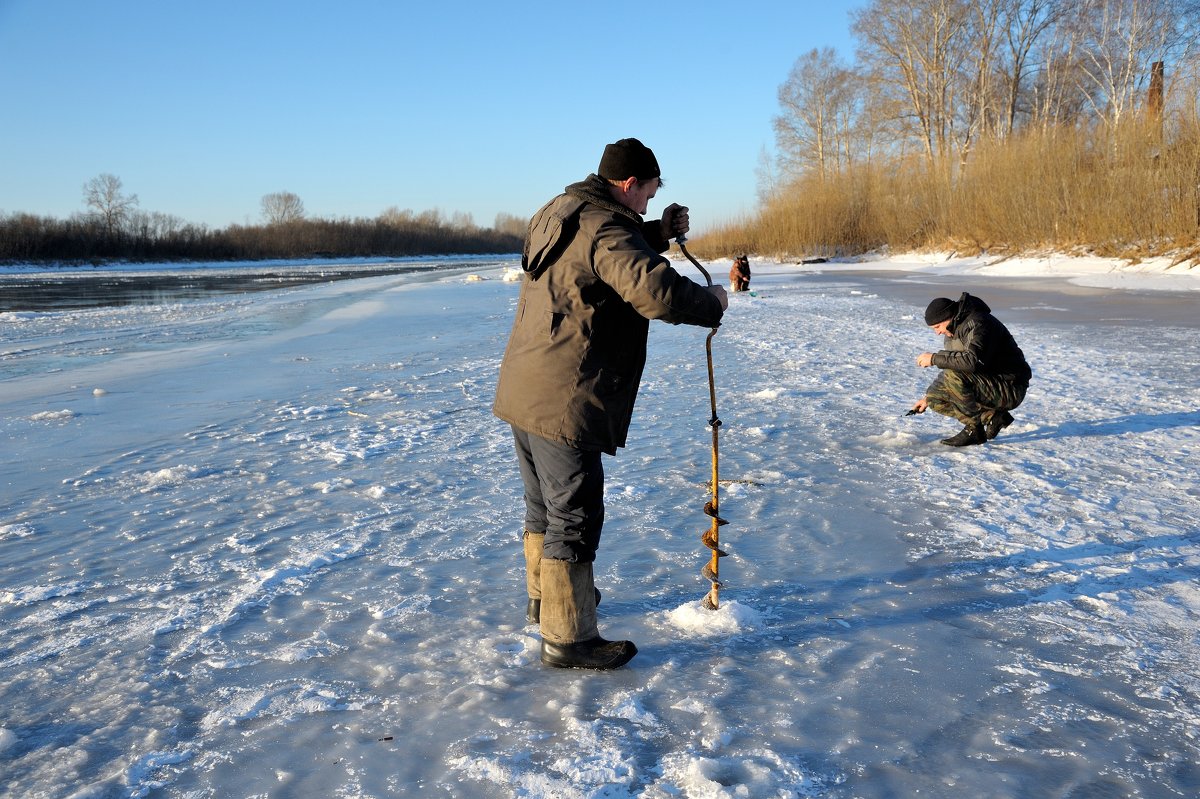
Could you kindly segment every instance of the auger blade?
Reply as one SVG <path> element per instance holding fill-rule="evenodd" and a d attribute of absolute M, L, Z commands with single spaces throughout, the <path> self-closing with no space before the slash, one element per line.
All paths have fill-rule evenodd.
<path fill-rule="evenodd" d="M 702 535 L 701 540 L 703 544 L 715 553 L 719 557 L 727 557 L 727 553 L 719 548 L 719 543 L 711 530 L 706 530 Z"/>
<path fill-rule="evenodd" d="M 705 564 L 701 571 L 702 575 L 716 586 L 719 587 L 720 585 L 717 574 L 714 571 L 711 564 Z"/>
<path fill-rule="evenodd" d="M 718 606 L 713 602 L 711 592 L 704 596 L 702 603 L 702 607 L 707 610 L 717 610 Z"/>
<path fill-rule="evenodd" d="M 715 509 L 711 500 L 705 503 L 704 510 L 705 514 L 716 519 L 719 526 L 728 524 L 728 521 L 720 517 Z"/>

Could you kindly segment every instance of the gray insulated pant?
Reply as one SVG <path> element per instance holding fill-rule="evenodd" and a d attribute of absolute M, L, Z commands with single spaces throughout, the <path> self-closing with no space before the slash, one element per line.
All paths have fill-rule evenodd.
<path fill-rule="evenodd" d="M 582 450 L 546 440 L 513 427 L 515 446 L 520 473 L 523 481 L 526 510 L 524 529 L 530 532 L 545 533 L 543 557 L 577 563 L 594 562 L 599 544 L 604 517 L 603 492 L 604 477 L 600 451 Z"/>
<path fill-rule="evenodd" d="M 937 413 L 954 418 L 965 424 L 976 422 L 986 423 L 996 411 L 1015 409 L 1023 402 L 1029 383 L 1015 381 L 992 375 L 961 372 L 947 368 L 941 372 L 926 391 L 927 406 Z"/>

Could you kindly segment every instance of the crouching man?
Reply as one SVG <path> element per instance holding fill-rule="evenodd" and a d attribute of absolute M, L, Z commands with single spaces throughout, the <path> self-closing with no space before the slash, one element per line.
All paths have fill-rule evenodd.
<path fill-rule="evenodd" d="M 1014 420 L 1009 411 L 1019 406 L 1025 397 L 1031 377 L 1031 370 L 1020 348 L 1007 328 L 991 314 L 989 306 L 981 299 L 964 292 L 957 302 L 944 298 L 935 298 L 926 309 L 925 320 L 932 330 L 946 339 L 945 349 L 935 353 L 923 352 L 917 358 L 917 365 L 923 368 L 936 367 L 942 371 L 911 410 L 921 414 L 927 408 L 960 421 L 965 425 L 957 435 L 941 440 L 943 444 L 958 447 L 981 444 L 994 438 Z"/>

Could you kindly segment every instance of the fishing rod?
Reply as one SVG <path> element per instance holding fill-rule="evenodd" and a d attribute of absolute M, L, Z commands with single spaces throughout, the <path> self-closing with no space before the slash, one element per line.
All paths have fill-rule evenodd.
<path fill-rule="evenodd" d="M 704 608 L 714 610 L 719 609 L 719 559 L 728 555 L 719 548 L 719 527 L 729 523 L 719 516 L 719 447 L 718 432 L 721 422 L 717 414 L 715 383 L 712 350 L 712 340 L 719 328 L 713 327 L 706 339 L 706 348 L 711 414 L 709 422 L 712 432 L 712 462 L 711 499 L 704 504 L 704 511 L 711 519 L 711 527 L 702 533 L 701 542 L 711 550 L 711 557 L 700 572 L 712 584 L 701 603 Z M 709 287 L 713 286 L 711 275 L 685 248 L 686 237 L 680 234 L 675 240 L 684 256 L 703 274 Z"/>

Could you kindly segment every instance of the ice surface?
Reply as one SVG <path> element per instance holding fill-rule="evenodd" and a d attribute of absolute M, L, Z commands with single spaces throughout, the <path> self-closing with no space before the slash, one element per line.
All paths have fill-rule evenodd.
<path fill-rule="evenodd" d="M 520 540 L 521 500 L 508 431 L 490 415 L 491 397 L 518 290 L 511 261 L 487 270 L 474 262 L 430 280 L 398 275 L 168 304 L 2 315 L 0 418 L 5 444 L 0 521 L 0 795 L 7 797 L 733 797 L 871 797 L 1194 796 L 1200 794 L 1200 537 L 1197 533 L 1200 366 L 1193 295 L 1143 290 L 1167 276 L 1180 288 L 1187 274 L 1018 267 L 929 258 L 920 263 L 753 267 L 755 296 L 737 295 L 714 343 L 722 446 L 722 608 L 700 609 L 710 448 L 703 330 L 657 324 L 629 448 L 606 460 L 608 513 L 597 571 L 602 632 L 635 640 L 641 651 L 628 668 L 605 674 L 542 669 L 536 628 L 525 626 Z M 955 426 L 933 414 L 902 418 L 931 376 L 912 361 L 937 343 L 918 320 L 928 298 L 957 289 L 983 295 L 1013 330 L 1034 367 L 1034 384 L 1013 425 L 987 446 L 952 451 L 936 443 Z M 1123 290 L 1070 283 L 1120 273 Z"/>

